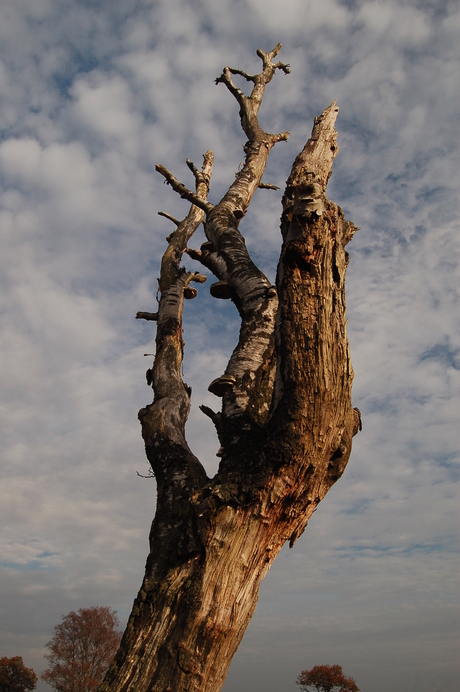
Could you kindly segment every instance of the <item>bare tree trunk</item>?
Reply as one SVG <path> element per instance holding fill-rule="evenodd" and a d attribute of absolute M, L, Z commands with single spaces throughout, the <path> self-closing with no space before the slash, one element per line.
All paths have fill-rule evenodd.
<path fill-rule="evenodd" d="M 344 282 L 348 256 L 344 248 L 357 229 L 324 194 L 337 150 L 335 124 L 338 109 L 334 103 L 316 119 L 311 137 L 294 163 L 283 199 L 282 229 L 283 243 L 275 288 L 252 262 L 238 227 L 262 178 L 269 152 L 276 142 L 287 139 L 288 133 L 273 135 L 262 131 L 256 118 L 265 88 L 278 68 L 288 74 L 290 66 L 272 62 L 282 46 L 278 45 L 271 53 L 257 52 L 263 63 L 262 73 L 252 76 L 227 66 L 216 82 L 223 82 L 239 102 L 242 127 L 247 136 L 245 164 L 220 202 L 214 207 L 207 199 L 213 154 L 207 152 L 201 172 L 188 162 L 196 180 L 196 193 L 189 191 L 162 166 L 156 168 L 180 195 L 193 202 L 188 216 L 176 225 L 161 265 L 159 313 L 138 313 L 138 317 L 157 321 L 156 353 L 153 369 L 146 372 L 155 394 L 153 403 L 139 412 L 146 452 L 157 482 L 157 509 L 150 535 L 150 550 L 144 579 L 118 653 L 99 691 L 218 692 L 256 606 L 260 583 L 286 540 L 292 546 L 322 498 L 343 473 L 351 451 L 352 437 L 361 425 L 359 411 L 351 406 L 352 371 L 346 334 Z M 203 406 L 202 411 L 214 421 L 221 445 L 219 471 L 211 481 L 187 445 L 184 430 L 190 406 L 190 390 L 181 378 L 183 299 L 195 296 L 191 283 L 205 278 L 179 268 L 183 251 L 213 271 L 219 281 L 210 288 L 213 295 L 232 299 L 241 315 L 240 338 L 223 375 L 212 382 L 209 390 L 222 398 L 222 409 L 218 414 Z M 207 241 L 199 251 L 187 249 L 188 241 L 203 219 Z M 233 84 L 232 75 L 240 75 L 254 85 L 249 98 Z"/>

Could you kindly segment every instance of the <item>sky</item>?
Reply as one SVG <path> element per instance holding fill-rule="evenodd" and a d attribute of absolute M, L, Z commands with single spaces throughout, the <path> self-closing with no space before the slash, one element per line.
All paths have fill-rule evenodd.
<path fill-rule="evenodd" d="M 348 247 L 351 257 L 347 275 L 348 332 L 355 377 L 352 397 L 364 420 L 343 478 L 331 490 L 291 551 L 285 546 L 262 585 L 257 610 L 230 668 L 223 692 L 295 692 L 298 673 L 317 664 L 340 664 L 364 692 L 457 692 L 459 672 L 459 424 L 460 336 L 458 296 L 460 254 L 459 221 L 460 6 L 451 0 L 107 0 L 2 0 L 0 11 L 0 349 L 0 475 L 0 656 L 20 655 L 39 674 L 46 666 L 45 645 L 65 613 L 96 604 L 115 608 L 124 626 L 142 579 L 155 500 L 155 481 L 137 476 L 148 473 L 136 412 L 153 398 L 144 378 L 154 346 L 155 326 L 134 320 L 137 310 L 155 311 L 160 258 L 173 225 L 158 210 L 183 219 L 189 208 L 153 170 L 161 162 L 188 186 L 194 185 L 184 159 L 200 164 L 207 148 L 215 153 L 210 201 L 219 201 L 244 157 L 236 102 L 223 86 L 213 84 L 225 65 L 258 73 L 257 47 L 268 51 L 281 41 L 280 60 L 291 64 L 291 75 L 277 74 L 268 88 L 260 113 L 261 126 L 269 132 L 291 131 L 288 143 L 279 143 L 270 155 L 265 180 L 281 187 L 279 192 L 259 190 L 240 228 L 256 263 L 273 281 L 280 248 L 281 191 L 294 159 L 310 135 L 313 118 L 337 98 L 339 147 L 327 194 L 360 229 Z M 217 405 L 206 386 L 222 373 L 239 331 L 236 309 L 211 299 L 206 283 L 186 306 L 184 380 L 193 387 L 192 410 L 187 428 L 189 444 L 211 475 L 216 471 L 218 443 L 211 422 L 198 410 L 198 404 Z M 204 237 L 200 229 L 191 244 L 198 248 Z M 39 692 L 51 689 L 40 681 Z"/>

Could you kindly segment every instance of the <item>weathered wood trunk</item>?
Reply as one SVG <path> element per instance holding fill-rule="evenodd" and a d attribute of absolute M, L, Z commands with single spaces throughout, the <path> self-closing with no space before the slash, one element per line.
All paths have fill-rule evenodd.
<path fill-rule="evenodd" d="M 284 193 L 281 226 L 283 241 L 275 288 L 252 262 L 238 227 L 261 180 L 270 149 L 288 134 L 272 135 L 261 130 L 256 116 L 265 88 L 277 68 L 289 73 L 289 66 L 271 62 L 280 49 L 279 45 L 269 54 L 257 51 L 263 62 L 262 74 L 252 76 L 227 67 L 220 78 L 239 102 L 242 125 L 247 137 L 245 164 L 228 191 L 216 207 L 206 200 L 213 158 L 208 151 L 201 172 L 188 162 L 196 180 L 196 193 L 190 192 L 163 167 L 157 167 L 174 189 L 193 203 L 189 213 L 172 234 L 161 267 L 159 313 L 137 313 L 141 317 L 157 321 L 156 354 L 153 369 L 146 372 L 155 394 L 153 403 L 139 413 L 148 458 L 157 482 L 157 511 L 152 525 L 146 573 L 115 660 L 100 688 L 101 692 L 216 692 L 221 689 L 231 661 L 255 609 L 261 581 L 286 540 L 293 544 L 322 498 L 343 473 L 350 455 L 352 438 L 360 426 L 359 412 L 351 406 L 352 371 L 346 334 L 344 282 L 348 256 L 344 248 L 357 228 L 344 219 L 341 209 L 324 196 L 337 148 L 334 124 L 338 110 L 334 103 L 316 119 L 311 137 L 295 161 Z M 211 292 L 234 300 L 241 317 L 240 338 L 224 375 L 212 382 L 210 390 L 222 397 L 222 410 L 216 414 L 205 406 L 201 408 L 215 423 L 221 446 L 219 471 L 211 481 L 185 441 L 185 426 L 190 406 L 190 391 L 181 378 L 183 298 L 195 295 L 190 283 L 205 278 L 179 268 L 184 250 L 214 272 L 220 283 Z M 185 246 L 203 218 L 208 241 L 199 252 Z M 233 84 L 231 74 L 238 74 L 255 85 L 249 98 Z"/>

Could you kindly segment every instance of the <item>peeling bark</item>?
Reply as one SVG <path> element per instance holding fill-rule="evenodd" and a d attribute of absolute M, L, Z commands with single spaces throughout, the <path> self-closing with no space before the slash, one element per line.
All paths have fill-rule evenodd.
<path fill-rule="evenodd" d="M 181 222 L 160 211 L 176 225 L 161 264 L 159 312 L 138 313 L 137 317 L 157 322 L 156 355 L 146 380 L 154 387 L 154 402 L 139 412 L 146 452 L 157 482 L 157 509 L 150 533 L 150 547 L 145 576 L 115 660 L 99 692 L 218 692 L 222 687 L 228 668 L 256 607 L 260 583 L 285 542 L 294 543 L 327 490 L 340 478 L 349 459 L 353 435 L 361 428 L 360 413 L 351 406 L 352 371 L 346 334 L 344 281 L 348 257 L 345 248 L 357 228 L 345 218 L 340 208 L 325 197 L 326 187 L 338 149 L 334 124 L 338 110 L 334 102 L 315 120 L 312 135 L 294 163 L 284 194 L 281 227 L 283 242 L 275 288 L 251 260 L 238 226 L 261 182 L 270 150 L 289 134 L 270 135 L 261 129 L 257 116 L 266 86 L 278 69 L 288 74 L 290 66 L 274 61 L 281 44 L 268 54 L 258 50 L 263 72 L 253 76 L 227 66 L 216 82 L 224 84 L 239 104 L 242 127 L 247 137 L 244 165 L 222 199 L 214 206 L 207 200 L 212 164 L 212 152 L 207 152 L 201 172 L 187 160 L 197 185 L 193 193 L 162 166 L 156 167 L 176 192 L 192 203 L 188 216 Z M 190 388 L 181 380 L 183 299 L 195 295 L 189 283 L 205 281 L 203 276 L 179 267 L 184 251 L 210 269 L 218 279 L 212 290 L 214 296 L 231 298 L 241 315 L 240 338 L 224 373 L 211 383 L 210 390 L 222 397 L 222 411 L 201 407 L 214 423 L 221 444 L 219 472 L 210 480 L 185 441 L 185 425 L 190 407 Z M 199 251 L 187 248 L 188 241 L 203 220 L 207 240 Z M 248 97 L 232 81 L 235 74 L 254 84 Z"/>

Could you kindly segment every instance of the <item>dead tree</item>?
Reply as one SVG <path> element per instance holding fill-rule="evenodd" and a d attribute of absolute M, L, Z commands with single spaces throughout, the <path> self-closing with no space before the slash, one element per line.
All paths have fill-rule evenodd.
<path fill-rule="evenodd" d="M 344 248 L 357 229 L 324 194 L 338 148 L 334 125 L 338 111 L 334 101 L 315 121 L 311 137 L 294 162 L 284 195 L 281 221 L 282 247 L 275 287 L 250 259 L 239 225 L 261 181 L 271 147 L 288 137 L 288 133 L 270 134 L 261 129 L 257 115 L 266 87 L 277 69 L 289 74 L 289 65 L 273 61 L 280 49 L 280 44 L 271 52 L 256 51 L 263 64 L 261 73 L 253 76 L 227 66 L 215 83 L 223 83 L 238 102 L 242 127 L 247 138 L 244 164 L 224 196 L 215 206 L 207 199 L 213 155 L 207 151 L 201 171 L 187 160 L 196 181 L 196 192 L 190 191 L 162 166 L 156 167 L 173 189 L 192 204 L 187 217 L 179 222 L 163 212 L 176 225 L 161 263 L 159 312 L 136 315 L 157 322 L 156 353 L 152 369 L 147 371 L 147 381 L 153 384 L 154 402 L 138 412 L 146 451 L 157 485 L 157 507 L 150 534 L 150 547 L 145 576 L 115 660 L 99 692 L 217 692 L 222 687 L 233 656 L 255 611 L 260 583 L 286 540 L 292 546 L 326 492 L 341 477 L 350 456 L 352 438 L 360 426 L 360 412 L 351 405 L 352 370 L 346 333 L 344 282 L 349 257 Z M 209 390 L 223 401 L 219 413 L 202 406 L 217 428 L 221 459 L 217 475 L 211 480 L 185 441 L 185 425 L 190 407 L 190 388 L 181 380 L 183 299 L 197 295 L 192 283 L 206 279 L 179 266 L 184 252 L 213 272 L 217 279 L 210 289 L 212 296 L 233 300 L 241 318 L 240 338 L 224 373 L 210 384 Z M 202 221 L 207 239 L 199 251 L 187 248 L 190 238 Z M 250 97 L 234 84 L 234 74 L 253 84 Z"/>

